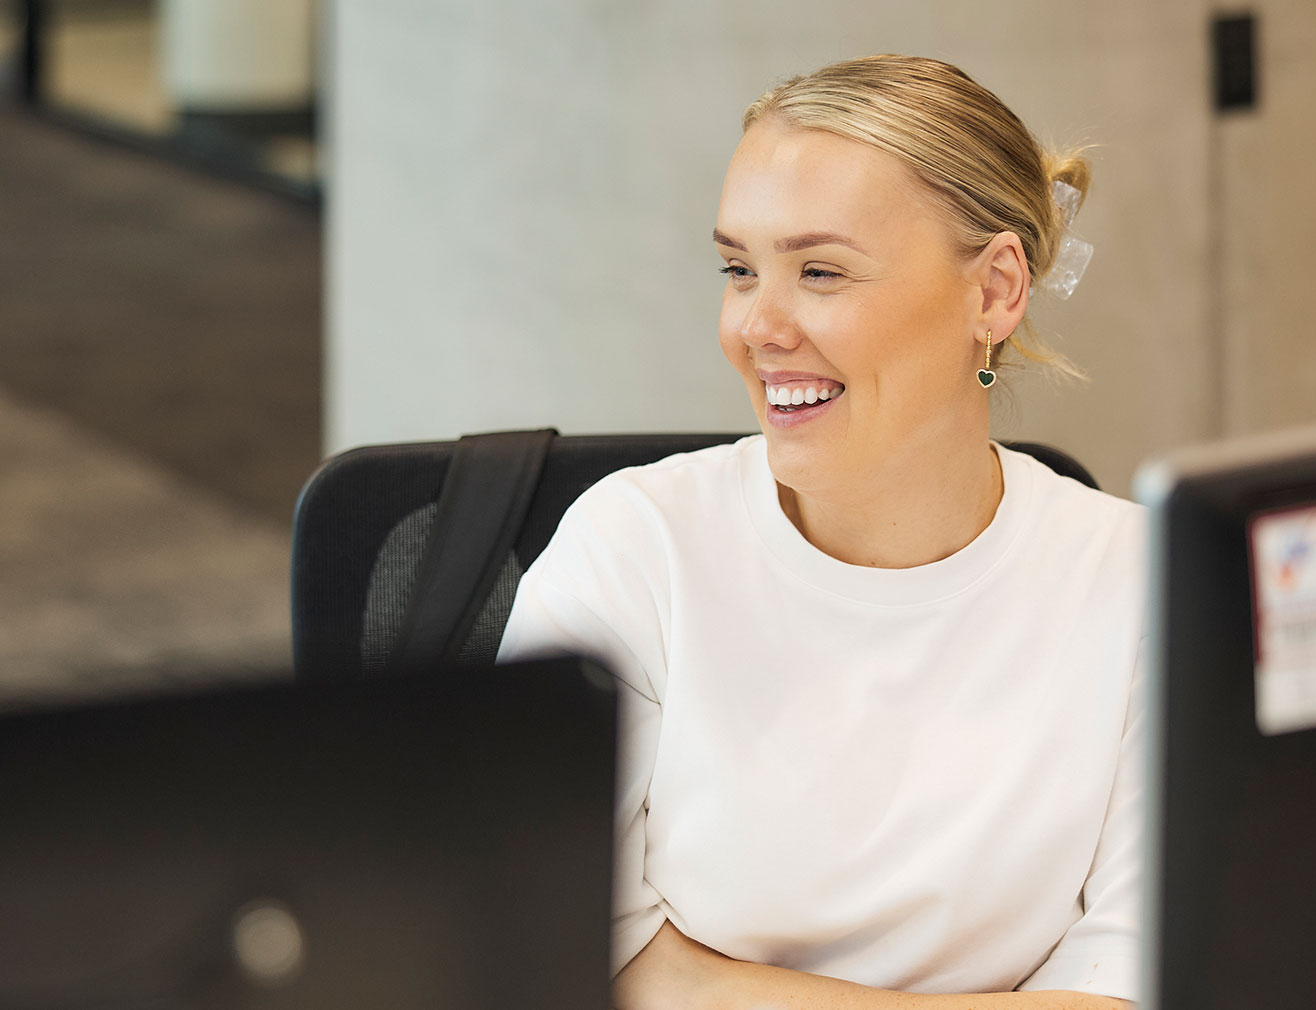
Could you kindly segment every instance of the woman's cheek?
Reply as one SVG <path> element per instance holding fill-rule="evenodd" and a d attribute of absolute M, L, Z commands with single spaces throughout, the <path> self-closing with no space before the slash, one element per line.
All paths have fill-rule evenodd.
<path fill-rule="evenodd" d="M 725 300 L 719 322 L 719 340 L 724 356 L 737 370 L 744 371 L 748 363 L 747 346 L 740 337 L 742 320 L 731 306 Z"/>

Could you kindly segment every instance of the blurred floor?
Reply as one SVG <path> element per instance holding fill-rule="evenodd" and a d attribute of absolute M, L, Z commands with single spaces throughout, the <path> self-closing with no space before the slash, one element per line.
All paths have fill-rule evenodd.
<path fill-rule="evenodd" d="M 289 662 L 287 604 L 288 527 L 242 509 L 55 412 L 0 395 L 0 587 L 0 705 L 28 698 L 50 699 L 149 689 L 182 683 L 263 677 L 286 670 Z"/>
<path fill-rule="evenodd" d="M 251 508 L 287 522 L 307 466 L 316 460 L 319 446 L 319 216 L 306 206 L 44 123 L 19 109 L 0 107 L 0 304 L 5 308 L 0 323 L 1 384 L 35 402 L 48 404 Z"/>
<path fill-rule="evenodd" d="M 319 458 L 319 218 L 312 208 L 73 133 L 0 104 L 0 561 L 0 701 L 18 694 L 86 693 L 176 680 L 259 675 L 288 665 L 287 569 L 290 519 L 296 492 Z"/>

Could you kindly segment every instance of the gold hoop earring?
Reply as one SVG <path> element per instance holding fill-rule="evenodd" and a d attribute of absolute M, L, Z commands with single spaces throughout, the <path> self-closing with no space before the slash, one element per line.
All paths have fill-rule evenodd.
<path fill-rule="evenodd" d="M 996 372 L 992 370 L 991 365 L 992 339 L 992 333 L 989 329 L 986 334 L 986 353 L 985 366 L 977 371 L 977 378 L 983 388 L 988 388 L 992 386 L 996 380 Z"/>

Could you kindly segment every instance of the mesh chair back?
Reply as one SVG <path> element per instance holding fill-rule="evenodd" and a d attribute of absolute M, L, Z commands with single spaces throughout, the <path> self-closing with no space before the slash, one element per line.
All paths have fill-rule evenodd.
<path fill-rule="evenodd" d="M 350 677 L 383 673 L 402 622 L 436 512 L 436 503 L 457 442 L 435 442 L 365 447 L 329 459 L 309 480 L 298 502 L 294 524 L 292 568 L 292 617 L 294 668 L 299 677 Z M 504 562 L 496 585 L 462 648 L 462 659 L 486 660 L 495 654 L 520 576 L 548 543 L 565 509 L 588 487 L 613 470 L 653 462 L 673 454 L 733 441 L 742 434 L 695 434 L 559 436 L 553 442 L 515 547 Z"/>
<path fill-rule="evenodd" d="M 292 621 L 294 667 L 298 678 L 370 677 L 385 673 L 404 618 L 437 511 L 438 500 L 457 442 L 433 442 L 367 447 L 348 451 L 326 462 L 307 483 L 298 502 L 294 524 L 292 567 Z M 742 434 L 697 434 L 557 436 L 551 444 L 535 494 L 512 551 L 504 558 L 496 583 L 461 647 L 460 660 L 490 661 L 496 653 L 520 577 L 548 543 L 567 507 L 589 486 L 615 470 L 738 439 Z M 1097 487 L 1088 471 L 1061 450 L 1035 443 L 1015 442 L 1006 445 L 1034 456 L 1059 473 Z M 437 531 L 444 535 L 461 535 L 461 531 Z"/>

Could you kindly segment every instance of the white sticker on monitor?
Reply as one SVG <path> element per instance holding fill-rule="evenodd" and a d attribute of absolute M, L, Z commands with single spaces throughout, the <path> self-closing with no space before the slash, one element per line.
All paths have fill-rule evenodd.
<path fill-rule="evenodd" d="M 1306 506 L 1258 514 L 1249 523 L 1249 542 L 1253 589 L 1256 717 L 1260 732 L 1270 735 L 1316 728 L 1316 507 Z"/>

